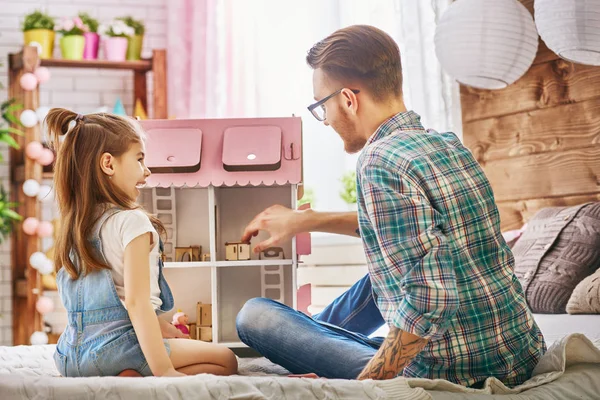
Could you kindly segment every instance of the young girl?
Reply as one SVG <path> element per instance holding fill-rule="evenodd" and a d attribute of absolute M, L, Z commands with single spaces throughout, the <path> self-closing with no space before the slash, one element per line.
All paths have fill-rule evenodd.
<path fill-rule="evenodd" d="M 55 191 L 61 217 L 61 228 L 56 244 L 55 263 L 59 268 L 57 282 L 61 298 L 68 313 L 68 325 L 58 341 L 54 359 L 61 376 L 72 377 L 132 375 L 177 376 L 205 373 L 227 375 L 237 373 L 237 359 L 230 349 L 219 345 L 177 337 L 177 329 L 156 315 L 173 308 L 173 297 L 162 272 L 162 243 L 156 230 L 164 235 L 164 228 L 158 219 L 145 213 L 135 201 L 150 172 L 144 163 L 145 149 L 145 135 L 135 120 L 108 114 L 79 115 L 65 109 L 54 108 L 47 114 L 46 123 L 53 142 L 58 151 L 54 173 Z"/>

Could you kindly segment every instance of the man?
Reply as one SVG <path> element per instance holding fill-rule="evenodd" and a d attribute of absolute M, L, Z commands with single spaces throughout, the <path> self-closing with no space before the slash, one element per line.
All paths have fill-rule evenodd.
<path fill-rule="evenodd" d="M 337 31 L 312 47 L 306 61 L 314 69 L 313 86 L 316 103 L 309 107 L 315 117 L 333 128 L 342 137 L 347 153 L 362 151 L 357 164 L 358 222 L 367 260 L 373 300 L 366 295 L 367 282 L 352 289 L 363 298 L 365 308 L 374 303 L 390 329 L 386 339 L 372 338 L 317 318 L 313 319 L 269 299 L 255 299 L 248 301 L 236 319 L 240 339 L 271 360 L 298 374 L 314 373 L 328 378 L 387 379 L 397 376 L 443 379 L 467 386 L 480 387 L 487 377 L 494 376 L 510 386 L 521 384 L 528 378 L 545 349 L 544 340 L 527 306 L 521 286 L 513 272 L 514 258 L 501 235 L 499 216 L 490 185 L 481 168 L 454 134 L 425 130 L 414 112 L 406 110 L 402 96 L 402 80 L 399 48 L 389 36 L 377 28 L 366 26 L 352 26 Z M 299 223 L 298 230 L 322 230 L 350 233 L 356 221 L 351 214 L 326 214 L 325 227 L 315 224 L 316 213 L 302 214 L 275 206 L 251 221 L 245 233 L 246 238 L 270 226 L 273 236 L 257 248 L 288 240 L 293 229 L 274 229 L 278 216 L 287 224 Z M 346 294 L 345 304 L 349 303 L 351 292 Z M 352 312 L 345 314 L 352 320 Z"/>

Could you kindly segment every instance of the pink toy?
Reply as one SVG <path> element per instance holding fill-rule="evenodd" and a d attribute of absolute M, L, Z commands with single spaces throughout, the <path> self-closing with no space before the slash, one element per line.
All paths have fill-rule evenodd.
<path fill-rule="evenodd" d="M 54 303 L 52 299 L 46 296 L 42 296 L 40 297 L 39 297 L 36 303 L 36 309 L 40 314 L 44 314 L 52 312 L 54 309 Z"/>
<path fill-rule="evenodd" d="M 36 159 L 38 163 L 44 166 L 50 165 L 54 160 L 54 154 L 50 149 L 44 148 L 42 151 L 40 157 Z"/>
<path fill-rule="evenodd" d="M 300 117 L 283 117 L 279 118 L 216 119 L 172 120 L 145 120 L 140 122 L 147 134 L 147 165 L 153 173 L 147 180 L 148 187 L 181 187 L 185 185 L 189 187 L 248 185 L 297 184 L 301 182 L 302 172 L 302 133 Z"/>
<path fill-rule="evenodd" d="M 189 322 L 188 317 L 184 312 L 178 312 L 173 315 L 173 319 L 172 324 L 183 333 L 187 335 L 189 335 L 189 330 L 187 326 Z"/>
<path fill-rule="evenodd" d="M 31 159 L 36 160 L 41 156 L 42 152 L 44 149 L 43 145 L 39 142 L 37 141 L 33 141 L 29 143 L 28 143 L 25 149 L 26 155 Z"/>
<path fill-rule="evenodd" d="M 20 84 L 23 89 L 28 91 L 32 91 L 33 90 L 37 87 L 38 81 L 35 75 L 31 73 L 26 73 L 21 76 L 20 80 Z"/>
<path fill-rule="evenodd" d="M 34 70 L 34 74 L 37 79 L 38 83 L 43 83 L 49 80 L 50 78 L 50 72 L 48 68 L 44 67 L 39 67 Z"/>
<path fill-rule="evenodd" d="M 36 234 L 37 229 L 39 225 L 39 220 L 36 218 L 32 217 L 28 217 L 23 221 L 22 228 L 25 234 L 29 235 L 33 235 Z"/>
<path fill-rule="evenodd" d="M 42 238 L 49 237 L 51 237 L 53 233 L 53 226 L 51 222 L 47 221 L 43 221 L 39 223 L 39 224 L 36 231 L 38 236 Z"/>

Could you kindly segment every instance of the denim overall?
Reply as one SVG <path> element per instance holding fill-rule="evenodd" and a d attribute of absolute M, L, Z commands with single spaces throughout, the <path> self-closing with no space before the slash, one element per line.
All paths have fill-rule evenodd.
<path fill-rule="evenodd" d="M 68 325 L 60 337 L 54 355 L 54 360 L 60 374 L 65 377 L 114 376 L 127 369 L 135 370 L 143 376 L 153 376 L 138 341 L 128 313 L 117 294 L 111 271 L 106 269 L 82 275 L 74 281 L 63 267 L 57 273 L 57 284 L 61 299 L 68 313 Z M 108 218 L 122 210 L 112 207 L 102 215 L 94 227 L 90 240 L 99 258 L 105 262 L 100 235 L 101 228 Z M 163 275 L 163 263 L 159 256 L 159 277 L 160 297 L 162 305 L 156 314 L 171 310 L 174 303 L 171 291 Z M 72 257 L 75 266 L 79 269 L 77 257 Z M 167 340 L 163 340 L 169 354 L 170 350 Z M 163 250 L 163 243 L 159 242 L 161 254 Z"/>

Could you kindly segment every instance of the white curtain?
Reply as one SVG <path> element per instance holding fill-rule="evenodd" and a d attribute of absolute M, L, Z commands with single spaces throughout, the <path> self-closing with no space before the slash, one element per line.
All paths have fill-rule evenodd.
<path fill-rule="evenodd" d="M 332 129 L 315 120 L 305 108 L 313 102 L 312 71 L 305 63 L 306 53 L 314 44 L 339 28 L 355 24 L 368 24 L 376 26 L 390 34 L 399 44 L 403 63 L 405 100 L 408 108 L 419 113 L 425 126 L 441 131 L 451 130 L 460 135 L 460 105 L 457 85 L 442 72 L 435 56 L 433 41 L 436 20 L 452 0 L 305 0 L 300 2 L 289 0 L 201 0 L 190 5 L 190 0 L 173 0 L 168 3 L 169 23 L 169 45 L 182 47 L 180 35 L 182 20 L 203 21 L 204 27 L 195 25 L 189 28 L 202 33 L 190 42 L 190 52 L 200 53 L 183 56 L 170 50 L 169 61 L 170 112 L 178 118 L 213 117 L 267 117 L 296 115 L 302 117 L 304 138 L 304 179 L 306 187 L 314 191 L 316 200 L 313 206 L 322 210 L 343 210 L 346 206 L 339 196 L 341 185 L 339 180 L 343 173 L 354 168 L 357 156 L 346 156 L 340 139 Z M 191 13 L 212 13 L 195 19 Z M 172 63 L 179 63 L 175 69 L 171 70 Z M 178 17 L 185 12 L 186 18 Z"/>

